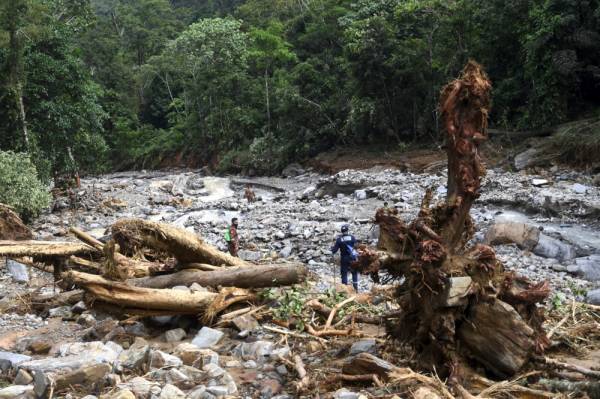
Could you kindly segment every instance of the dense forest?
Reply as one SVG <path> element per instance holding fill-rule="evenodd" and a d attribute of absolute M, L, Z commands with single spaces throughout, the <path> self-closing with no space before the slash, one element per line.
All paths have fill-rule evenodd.
<path fill-rule="evenodd" d="M 436 106 L 441 86 L 457 74 L 468 59 L 475 59 L 485 67 L 494 85 L 492 124 L 507 130 L 536 129 L 593 113 L 600 104 L 600 0 L 589 0 L 175 0 L 9 0 L 0 5 L 0 151 L 28 152 L 43 179 L 57 174 L 167 165 L 208 165 L 217 170 L 272 173 L 292 161 L 302 160 L 335 146 L 359 146 L 383 143 L 389 148 L 437 141 L 439 136 L 439 121 Z"/>

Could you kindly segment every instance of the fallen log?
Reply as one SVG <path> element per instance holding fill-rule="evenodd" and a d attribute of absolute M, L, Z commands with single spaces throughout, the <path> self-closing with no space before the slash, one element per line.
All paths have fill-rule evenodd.
<path fill-rule="evenodd" d="M 306 266 L 299 264 L 281 264 L 279 265 L 265 266 L 221 268 L 220 270 L 210 271 L 205 271 L 189 269 L 184 270 L 171 274 L 164 275 L 131 279 L 127 280 L 130 285 L 138 287 L 155 288 L 166 288 L 181 285 L 189 286 L 193 283 L 197 283 L 202 286 L 209 287 L 216 287 L 221 286 L 228 287 L 251 288 L 258 288 L 290 285 L 300 283 L 306 280 L 308 272 Z"/>
<path fill-rule="evenodd" d="M 41 259 L 47 259 L 61 257 L 67 258 L 73 255 L 88 255 L 96 250 L 85 244 L 68 242 L 46 241 L 0 241 L 0 256 L 12 257 L 26 257 L 28 256 Z"/>
<path fill-rule="evenodd" d="M 62 274 L 64 279 L 84 289 L 93 299 L 126 308 L 136 308 L 148 310 L 163 310 L 168 311 L 172 314 L 198 314 L 206 310 L 217 298 L 219 294 L 206 292 L 191 292 L 167 289 L 155 289 L 135 287 L 121 282 L 110 281 L 100 276 L 74 271 L 70 271 Z"/>
<path fill-rule="evenodd" d="M 113 238 L 127 254 L 133 254 L 144 247 L 167 252 L 173 255 L 182 263 L 207 263 L 213 265 L 242 266 L 252 266 L 247 262 L 223 252 L 205 242 L 197 236 L 189 231 L 166 224 L 138 219 L 124 219 L 115 223 L 111 228 Z"/>
<path fill-rule="evenodd" d="M 86 233 L 81 230 L 74 227 L 70 227 L 69 231 L 73 234 L 79 239 L 85 243 L 93 247 L 99 251 L 103 251 L 104 244 L 87 233 Z"/>

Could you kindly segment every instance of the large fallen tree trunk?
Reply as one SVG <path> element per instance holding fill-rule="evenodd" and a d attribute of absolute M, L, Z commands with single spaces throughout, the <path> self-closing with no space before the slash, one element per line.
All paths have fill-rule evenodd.
<path fill-rule="evenodd" d="M 447 136 L 448 170 L 447 201 L 436 206 L 431 206 L 432 190 L 426 192 L 417 218 L 408 224 L 401 219 L 395 209 L 378 209 L 374 220 L 380 227 L 380 237 L 377 249 L 363 247 L 355 267 L 368 273 L 384 268 L 391 275 L 404 280 L 397 290 L 397 299 L 402 312 L 389 322 L 389 330 L 392 336 L 412 345 L 418 353 L 419 366 L 449 377 L 451 382 L 460 381 L 461 365 L 465 358 L 470 358 L 496 376 L 505 377 L 515 374 L 531 359 L 535 352 L 541 352 L 549 344 L 541 325 L 544 320 L 542 310 L 536 306 L 549 295 L 548 283 L 533 284 L 527 279 L 505 271 L 491 247 L 484 245 L 467 245 L 474 233 L 474 226 L 469 214 L 472 203 L 479 195 L 480 179 L 486 172 L 479 155 L 478 144 L 486 138 L 487 122 L 491 84 L 480 66 L 470 60 L 459 78 L 446 86 L 441 93 L 440 106 Z"/>
<path fill-rule="evenodd" d="M 95 299 L 124 308 L 136 308 L 146 310 L 166 310 L 173 314 L 196 314 L 204 312 L 217 298 L 219 294 L 207 292 L 191 292 L 167 289 L 155 289 L 135 287 L 121 282 L 110 281 L 100 276 L 73 271 L 61 274 L 64 279 L 82 288 Z"/>
<path fill-rule="evenodd" d="M 0 241 L 0 256 L 13 257 L 32 257 L 42 259 L 46 259 L 60 257 L 67 258 L 73 255 L 89 255 L 97 250 L 85 244 L 68 242 L 44 241 Z"/>
<path fill-rule="evenodd" d="M 166 288 L 181 285 L 188 286 L 194 282 L 206 287 L 220 287 L 259 288 L 297 284 L 305 281 L 308 273 L 306 266 L 299 264 L 283 264 L 277 265 L 264 266 L 223 268 L 219 270 L 211 271 L 205 271 L 189 269 L 184 270 L 171 274 L 156 276 L 130 279 L 126 281 L 133 286 L 152 288 Z"/>
<path fill-rule="evenodd" d="M 181 263 L 206 263 L 214 265 L 241 266 L 251 266 L 249 263 L 221 251 L 207 243 L 191 232 L 167 224 L 137 219 L 124 219 L 114 223 L 111 229 L 113 237 L 123 251 L 127 254 L 134 254 L 142 248 L 150 248 L 156 250 L 161 250 L 173 254 Z"/>

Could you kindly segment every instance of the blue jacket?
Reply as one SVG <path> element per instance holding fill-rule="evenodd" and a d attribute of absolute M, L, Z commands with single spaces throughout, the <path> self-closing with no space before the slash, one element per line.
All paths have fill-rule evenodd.
<path fill-rule="evenodd" d="M 350 260 L 351 256 L 351 253 L 348 247 L 349 246 L 353 248 L 357 242 L 354 236 L 347 234 L 338 237 L 333 247 L 331 247 L 331 251 L 334 255 L 339 249 L 340 251 L 342 261 Z"/>

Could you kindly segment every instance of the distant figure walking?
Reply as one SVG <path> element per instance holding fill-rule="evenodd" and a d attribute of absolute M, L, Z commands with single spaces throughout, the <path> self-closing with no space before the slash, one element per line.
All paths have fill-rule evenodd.
<path fill-rule="evenodd" d="M 245 189 L 244 196 L 249 203 L 255 202 L 256 201 L 256 197 L 255 194 L 251 188 L 252 187 L 248 184 L 247 184 Z"/>
<path fill-rule="evenodd" d="M 239 238 L 237 230 L 238 228 L 238 219 L 234 217 L 231 221 L 231 225 L 228 228 L 225 233 L 225 241 L 227 242 L 228 246 L 229 253 L 233 256 L 237 257 L 239 248 Z"/>
<path fill-rule="evenodd" d="M 349 226 L 346 224 L 341 227 L 341 235 L 337 238 L 333 247 L 331 247 L 331 251 L 334 255 L 340 249 L 341 261 L 341 279 L 343 284 L 348 285 L 348 272 L 351 271 L 352 275 L 352 284 L 355 290 L 358 291 L 358 271 L 351 269 L 351 263 L 357 259 L 357 253 L 354 247 L 357 242 L 354 236 L 349 233 Z"/>

